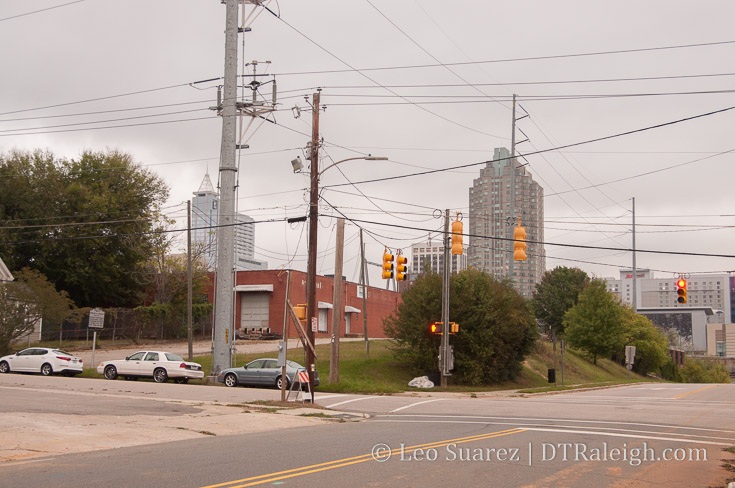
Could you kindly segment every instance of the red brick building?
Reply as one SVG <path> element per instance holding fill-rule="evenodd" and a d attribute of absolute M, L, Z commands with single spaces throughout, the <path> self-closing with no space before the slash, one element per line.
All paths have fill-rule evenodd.
<path fill-rule="evenodd" d="M 293 270 L 260 270 L 256 271 L 238 271 L 235 280 L 235 302 L 234 331 L 269 327 L 273 333 L 283 334 L 285 305 L 287 282 L 290 278 L 289 299 L 292 305 L 306 304 L 306 273 Z M 366 299 L 368 338 L 384 338 L 383 319 L 397 311 L 400 300 L 400 293 L 368 286 Z M 340 337 L 362 337 L 364 332 L 364 318 L 362 286 L 343 280 L 342 293 L 344 313 L 340 331 Z M 334 313 L 333 305 L 334 279 L 330 276 L 318 276 L 316 280 L 317 296 L 319 315 L 317 338 L 331 336 Z M 289 321 L 288 328 L 290 338 L 298 337 L 293 322 Z M 211 288 L 207 298 L 212 301 L 214 293 Z"/>

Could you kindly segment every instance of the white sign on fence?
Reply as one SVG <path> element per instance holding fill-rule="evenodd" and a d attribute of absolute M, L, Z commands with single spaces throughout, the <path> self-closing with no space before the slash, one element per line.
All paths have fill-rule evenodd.
<path fill-rule="evenodd" d="M 104 326 L 104 321 L 105 313 L 102 309 L 96 308 L 89 311 L 89 318 L 88 327 L 95 329 L 102 329 Z"/>

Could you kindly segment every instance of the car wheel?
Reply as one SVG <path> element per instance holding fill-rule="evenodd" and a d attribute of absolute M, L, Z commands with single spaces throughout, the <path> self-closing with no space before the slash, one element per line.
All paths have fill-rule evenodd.
<path fill-rule="evenodd" d="M 45 376 L 49 376 L 53 374 L 53 370 L 52 366 L 48 363 L 44 363 L 41 367 L 41 374 Z"/>
<path fill-rule="evenodd" d="M 10 372 L 10 368 L 7 362 L 6 361 L 2 361 L 1 363 L 0 361 L 0 373 L 8 373 Z"/>
<path fill-rule="evenodd" d="M 238 383 L 235 374 L 230 373 L 225 376 L 224 380 L 224 384 L 228 387 L 236 387 Z"/>
<path fill-rule="evenodd" d="M 276 380 L 275 385 L 278 390 L 282 389 L 282 378 L 280 375 Z M 287 378 L 286 383 L 286 389 L 289 389 L 290 387 L 290 383 Z"/>
<path fill-rule="evenodd" d="M 166 382 L 168 378 L 166 370 L 162 368 L 158 368 L 154 370 L 153 377 L 154 381 L 158 383 L 164 383 Z"/>
<path fill-rule="evenodd" d="M 108 365 L 104 370 L 104 377 L 109 380 L 115 380 L 118 376 L 118 374 L 115 366 L 112 365 Z"/>

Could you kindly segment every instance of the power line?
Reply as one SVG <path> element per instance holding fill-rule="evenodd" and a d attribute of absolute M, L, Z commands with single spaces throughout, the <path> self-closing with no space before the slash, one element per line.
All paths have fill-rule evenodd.
<path fill-rule="evenodd" d="M 200 117 L 153 122 L 115 125 L 100 127 L 94 127 L 70 129 L 65 129 L 44 131 L 30 132 L 11 134 L 0 134 L 0 137 L 34 135 L 45 134 L 62 133 L 108 129 L 134 127 L 158 125 L 176 123 L 197 121 L 204 120 L 211 120 L 218 117 L 215 115 L 204 117 Z"/>
<path fill-rule="evenodd" d="M 361 72 L 395 70 L 425 68 L 433 68 L 449 66 L 466 66 L 471 65 L 545 60 L 599 56 L 618 54 L 624 54 L 695 48 L 717 46 L 735 44 L 735 40 L 676 45 L 642 48 L 611 50 L 540 56 L 509 58 L 504 58 L 488 60 L 444 63 L 438 64 L 427 64 L 407 65 L 383 67 L 363 68 L 358 69 L 356 68 L 336 70 L 319 70 L 299 72 L 293 72 L 273 73 L 278 76 L 323 74 L 353 72 Z"/>
<path fill-rule="evenodd" d="M 627 248 L 620 248 L 601 246 L 594 246 L 574 244 L 568 244 L 543 241 L 526 240 L 527 243 L 545 246 L 552 246 L 569 248 L 603 250 L 629 253 L 634 250 Z M 735 255 L 727 254 L 705 253 L 678 251 L 664 251 L 658 250 L 636 249 L 636 252 L 642 253 L 657 254 L 708 257 L 735 258 Z M 394 227 L 411 230 L 420 231 L 426 233 L 435 231 L 428 229 L 409 226 L 356 219 L 344 217 L 354 223 L 365 223 L 369 224 Z M 514 242 L 514 239 L 510 238 L 499 237 L 465 233 L 461 233 L 463 237 L 469 237 L 509 242 Z M 331 217 L 328 214 L 324 216 Z"/>
<path fill-rule="evenodd" d="M 86 1 L 87 0 L 76 0 L 71 2 L 65 3 L 46 8 L 15 15 L 8 17 L 0 18 L 0 22 L 30 15 L 59 8 L 79 3 Z"/>
<path fill-rule="evenodd" d="M 664 127 L 709 116 L 726 112 L 735 109 L 735 106 L 725 108 L 713 111 L 650 126 L 578 142 L 526 153 L 525 157 L 559 150 L 607 140 Z M 510 159 L 509 157 L 492 160 L 470 163 L 432 170 L 388 177 L 377 178 L 350 183 L 340 184 L 324 185 L 323 188 L 328 188 L 339 187 L 349 185 L 379 182 L 444 172 L 487 164 Z M 734 149 L 726 152 L 735 151 Z"/>

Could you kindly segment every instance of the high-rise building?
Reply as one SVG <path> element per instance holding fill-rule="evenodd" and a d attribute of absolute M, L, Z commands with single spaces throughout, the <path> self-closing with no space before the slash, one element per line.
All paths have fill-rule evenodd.
<path fill-rule="evenodd" d="M 412 280 L 419 275 L 427 271 L 426 266 L 433 272 L 439 274 L 443 272 L 444 249 L 442 238 L 434 241 L 429 241 L 417 243 L 411 246 L 411 261 L 409 279 Z M 467 257 L 464 253 L 460 255 L 451 255 L 451 273 L 457 273 L 467 268 Z"/>
<path fill-rule="evenodd" d="M 536 283 L 540 281 L 545 270 L 545 252 L 542 244 L 534 244 L 544 240 L 544 219 L 543 188 L 535 181 L 526 167 L 519 164 L 514 158 L 511 165 L 515 168 L 515 175 L 511 171 L 510 152 L 505 148 L 495 148 L 493 159 L 480 172 L 480 177 L 474 180 L 469 192 L 469 231 L 468 266 L 489 273 L 499 279 L 510 278 L 519 294 L 529 297 L 533 294 Z M 519 222 L 526 230 L 527 248 L 525 261 L 513 261 L 513 227 Z"/>
<path fill-rule="evenodd" d="M 219 195 L 216 191 L 207 172 L 192 201 L 192 243 L 201 248 L 202 259 L 206 262 L 209 269 L 216 269 L 217 251 L 216 238 L 217 232 Z M 234 265 L 237 270 L 260 270 L 267 269 L 267 262 L 258 261 L 254 259 L 254 244 L 255 236 L 253 219 L 245 214 L 237 213 L 235 220 L 237 224 L 234 229 L 227 229 L 235 232 L 235 239 L 234 246 L 235 256 Z"/>

